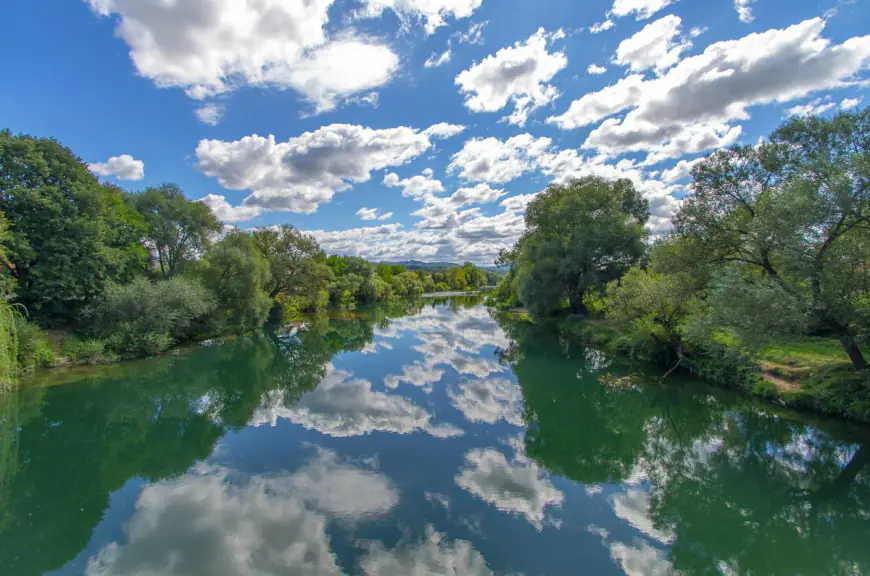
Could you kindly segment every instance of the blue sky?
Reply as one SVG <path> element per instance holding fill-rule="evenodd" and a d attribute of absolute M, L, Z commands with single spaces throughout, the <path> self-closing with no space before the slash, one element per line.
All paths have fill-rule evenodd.
<path fill-rule="evenodd" d="M 497 251 L 519 238 L 525 204 L 548 184 L 588 174 L 630 178 L 651 201 L 653 231 L 665 231 L 687 188 L 690 163 L 717 147 L 758 141 L 790 113 L 832 112 L 865 105 L 870 52 L 868 0 L 138 0 L 30 0 L 6 4 L 0 23 L 0 51 L 5 80 L 0 85 L 0 126 L 39 136 L 53 136 L 73 149 L 102 177 L 134 191 L 165 182 L 177 182 L 191 198 L 205 199 L 228 224 L 251 227 L 288 223 L 315 234 L 327 250 L 379 260 L 416 259 L 491 262 Z"/>

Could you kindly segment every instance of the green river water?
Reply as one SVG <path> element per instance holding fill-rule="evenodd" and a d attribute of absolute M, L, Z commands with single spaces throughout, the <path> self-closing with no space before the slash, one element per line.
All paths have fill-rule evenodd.
<path fill-rule="evenodd" d="M 359 310 L 342 318 L 318 318 L 285 332 L 186 349 L 166 357 L 106 367 L 44 373 L 11 393 L 0 394 L 0 575 L 224 575 L 631 574 L 870 574 L 870 442 L 861 429 L 790 413 L 692 380 L 657 381 L 661 373 L 580 345 L 542 328 L 495 318 L 473 297 L 456 297 Z"/>

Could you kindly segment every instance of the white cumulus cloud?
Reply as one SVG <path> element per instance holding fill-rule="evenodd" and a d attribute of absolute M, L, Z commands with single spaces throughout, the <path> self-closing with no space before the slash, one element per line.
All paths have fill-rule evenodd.
<path fill-rule="evenodd" d="M 201 140 L 196 148 L 197 170 L 208 176 L 215 177 L 223 188 L 252 191 L 243 204 L 273 210 L 285 210 L 304 213 L 314 212 L 321 202 L 329 202 L 335 193 L 349 189 L 353 184 L 370 180 L 372 171 L 401 165 L 429 150 L 433 145 L 432 139 L 446 137 L 461 131 L 462 127 L 439 123 L 425 130 L 403 127 L 388 129 L 375 129 L 345 124 L 331 124 L 278 143 L 273 136 L 262 137 L 255 134 L 232 142 L 217 140 Z"/>
<path fill-rule="evenodd" d="M 615 58 L 616 63 L 629 67 L 632 72 L 641 72 L 653 67 L 657 73 L 661 73 L 676 64 L 680 59 L 683 52 L 693 46 L 690 42 L 681 36 L 681 18 L 674 15 L 668 15 L 647 25 L 643 29 L 632 36 L 622 41 L 617 48 Z"/>
<path fill-rule="evenodd" d="M 593 63 L 587 67 L 587 72 L 592 75 L 598 75 L 603 74 L 607 72 L 607 68 L 602 66 L 597 65 Z"/>
<path fill-rule="evenodd" d="M 734 0 L 734 6 L 739 18 L 741 22 L 750 23 L 755 19 L 750 5 L 757 0 Z"/>
<path fill-rule="evenodd" d="M 117 20 L 117 34 L 130 46 L 130 56 L 138 73 L 161 87 L 181 87 L 191 98 L 202 99 L 249 85 L 291 88 L 313 103 L 318 111 L 331 109 L 342 99 L 360 91 L 374 88 L 389 82 L 398 68 L 398 57 L 389 46 L 379 41 L 355 35 L 350 31 L 338 34 L 335 39 L 327 37 L 328 12 L 334 0 L 201 0 L 195 3 L 158 0 L 89 0 L 92 10 L 103 16 L 114 16 Z"/>
<path fill-rule="evenodd" d="M 90 171 L 100 176 L 107 177 L 113 177 L 120 180 L 138 181 L 144 179 L 144 162 L 136 159 L 127 153 L 123 155 L 112 157 L 105 162 L 92 163 L 88 165 Z"/>
<path fill-rule="evenodd" d="M 550 82 L 557 73 L 567 66 L 567 57 L 561 52 L 550 52 L 548 45 L 554 37 L 541 29 L 525 41 L 500 50 L 459 74 L 455 81 L 466 97 L 465 106 L 473 112 L 496 112 L 513 103 L 514 112 L 504 119 L 512 124 L 524 125 L 532 111 L 553 101 L 560 93 Z"/>
<path fill-rule="evenodd" d="M 372 208 L 362 207 L 355 213 L 361 220 L 368 221 L 377 220 L 381 221 L 388 220 L 393 216 L 393 212 L 379 214 L 379 208 Z"/>
<path fill-rule="evenodd" d="M 245 221 L 252 219 L 260 215 L 264 211 L 261 207 L 253 205 L 247 205 L 231 206 L 223 195 L 210 194 L 199 200 L 208 206 L 217 217 L 223 222 L 230 223 Z"/>
<path fill-rule="evenodd" d="M 448 49 L 439 55 L 440 54 L 433 53 L 425 62 L 423 66 L 427 68 L 438 67 L 450 62 L 451 58 L 451 51 L 448 47 Z"/>

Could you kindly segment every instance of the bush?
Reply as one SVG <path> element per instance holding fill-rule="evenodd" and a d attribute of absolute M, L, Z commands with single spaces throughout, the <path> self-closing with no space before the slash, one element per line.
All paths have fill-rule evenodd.
<path fill-rule="evenodd" d="M 106 352 L 106 342 L 96 339 L 81 340 L 75 337 L 69 337 L 64 342 L 61 351 L 63 356 L 68 357 L 75 362 L 86 362 L 90 364 L 95 364 L 101 361 L 113 359 L 112 354 Z"/>
<path fill-rule="evenodd" d="M 47 335 L 35 324 L 27 321 L 22 318 L 18 318 L 17 323 L 18 347 L 18 372 L 25 373 L 50 365 L 55 358 L 53 345 Z"/>
<path fill-rule="evenodd" d="M 110 285 L 100 300 L 88 310 L 87 316 L 90 335 L 105 341 L 111 350 L 125 357 L 141 357 L 157 354 L 167 349 L 174 343 L 191 338 L 216 306 L 215 297 L 196 279 L 181 276 L 155 282 L 139 277 L 127 286 Z"/>

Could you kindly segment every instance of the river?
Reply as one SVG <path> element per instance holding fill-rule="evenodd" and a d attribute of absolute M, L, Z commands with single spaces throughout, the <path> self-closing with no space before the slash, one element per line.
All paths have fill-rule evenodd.
<path fill-rule="evenodd" d="M 688 379 L 659 383 L 660 373 L 605 354 L 538 327 L 494 318 L 475 296 L 401 303 L 313 320 L 288 331 L 184 350 L 158 359 L 42 374 L 0 400 L 0 575 L 218 575 L 631 574 L 870 574 L 870 444 L 860 428 L 802 416 Z"/>

